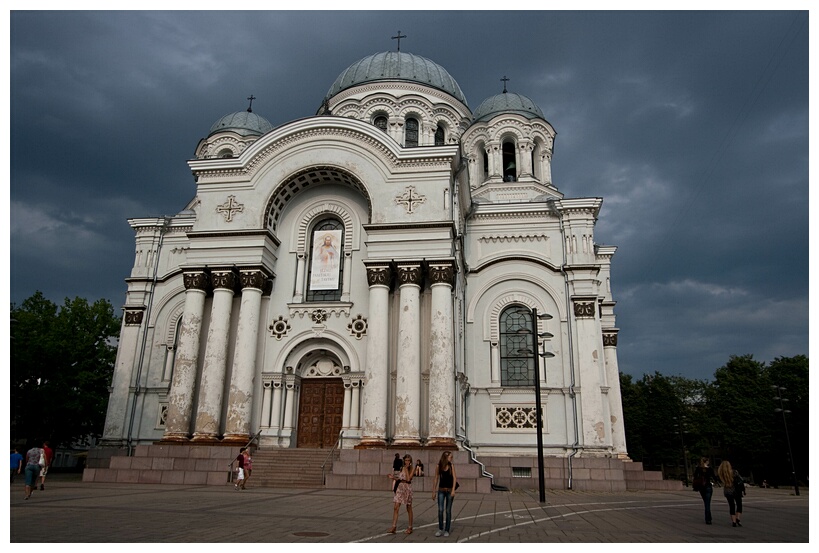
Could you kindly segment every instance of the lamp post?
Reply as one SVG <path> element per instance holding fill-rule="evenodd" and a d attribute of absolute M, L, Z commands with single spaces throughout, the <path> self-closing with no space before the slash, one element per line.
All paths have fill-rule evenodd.
<path fill-rule="evenodd" d="M 536 426 L 537 438 L 537 455 L 538 471 L 539 499 L 540 503 L 545 503 L 545 482 L 543 460 L 543 443 L 542 438 L 543 424 L 542 419 L 541 396 L 539 362 L 539 357 L 549 358 L 554 357 L 553 353 L 544 351 L 543 353 L 538 353 L 538 337 L 552 337 L 553 335 L 549 333 L 538 334 L 537 329 L 537 319 L 548 320 L 553 317 L 548 314 L 544 314 L 538 315 L 536 308 L 532 308 L 530 313 L 532 317 L 532 330 L 522 329 L 517 331 L 522 334 L 531 334 L 533 338 L 533 350 L 523 349 L 518 350 L 518 353 L 532 354 L 534 363 L 534 373 Z M 523 312 L 529 313 L 529 310 Z"/>
<path fill-rule="evenodd" d="M 791 465 L 794 488 L 795 495 L 799 496 L 800 494 L 797 478 L 795 472 L 795 468 L 792 451 L 785 413 L 789 413 L 792 411 L 784 409 L 784 402 L 789 400 L 782 397 L 782 392 L 786 390 L 785 388 L 777 385 L 772 385 L 771 388 L 776 391 L 777 396 L 772 399 L 779 402 L 780 407 L 774 409 L 774 412 L 782 413 L 783 420 L 788 448 L 789 459 Z"/>
<path fill-rule="evenodd" d="M 686 448 L 685 446 L 684 435 L 685 432 L 683 424 L 685 418 L 681 415 L 680 417 L 673 417 L 675 421 L 677 421 L 679 429 L 678 431 L 680 436 L 681 442 L 684 465 L 685 475 L 685 485 L 688 486 L 690 480 L 689 475 L 689 466 Z"/>

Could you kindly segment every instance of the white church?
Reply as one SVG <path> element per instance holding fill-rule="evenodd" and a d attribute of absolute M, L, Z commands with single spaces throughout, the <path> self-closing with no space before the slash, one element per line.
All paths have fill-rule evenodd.
<path fill-rule="evenodd" d="M 192 201 L 174 216 L 133 218 L 136 256 L 127 286 L 123 323 L 102 444 L 86 471 L 85 480 L 108 481 L 197 478 L 209 483 L 225 483 L 223 462 L 251 441 L 255 452 L 336 450 L 335 465 L 324 481 L 327 486 L 364 487 L 374 461 L 386 472 L 395 452 L 411 452 L 432 468 L 444 448 L 457 452 L 465 483 L 474 464 L 473 491 L 486 490 L 486 474 L 507 485 L 534 481 L 537 452 L 537 394 L 542 408 L 542 443 L 549 487 L 624 489 L 631 463 L 626 449 L 617 359 L 617 338 L 610 266 L 616 247 L 596 244 L 594 232 L 603 199 L 567 197 L 555 184 L 551 169 L 557 133 L 533 100 L 506 89 L 471 108 L 451 73 L 428 58 L 398 50 L 369 55 L 341 71 L 324 96 L 317 90 L 318 113 L 274 127 L 251 107 L 219 118 L 196 146 L 189 164 L 196 184 Z M 191 459 L 220 459 L 213 470 L 192 469 Z"/>

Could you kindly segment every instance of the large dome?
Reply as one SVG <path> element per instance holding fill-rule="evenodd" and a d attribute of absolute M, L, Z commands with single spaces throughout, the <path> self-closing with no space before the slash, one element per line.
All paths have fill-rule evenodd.
<path fill-rule="evenodd" d="M 529 97 L 514 93 L 504 92 L 484 100 L 473 114 L 475 122 L 482 120 L 488 120 L 493 116 L 500 113 L 514 113 L 522 115 L 530 119 L 537 118 L 546 119 L 538 106 Z"/>
<path fill-rule="evenodd" d="M 330 88 L 327 94 L 328 99 L 344 90 L 363 83 L 379 81 L 396 80 L 420 83 L 443 91 L 451 95 L 466 105 L 466 99 L 458 84 L 445 68 L 424 57 L 404 52 L 394 52 L 390 51 L 374 54 L 355 62 L 341 73 Z"/>
<path fill-rule="evenodd" d="M 265 134 L 273 128 L 270 122 L 264 118 L 250 111 L 240 111 L 223 116 L 213 124 L 210 130 L 209 136 L 217 132 L 226 131 L 232 131 L 242 136 L 259 135 Z"/>

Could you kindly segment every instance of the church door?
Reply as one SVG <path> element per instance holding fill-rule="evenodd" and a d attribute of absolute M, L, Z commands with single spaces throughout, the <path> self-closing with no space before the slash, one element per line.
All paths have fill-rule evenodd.
<path fill-rule="evenodd" d="M 301 390 L 299 406 L 297 447 L 304 448 L 333 448 L 343 424 L 344 389 L 342 379 L 304 379 L 301 383 Z"/>

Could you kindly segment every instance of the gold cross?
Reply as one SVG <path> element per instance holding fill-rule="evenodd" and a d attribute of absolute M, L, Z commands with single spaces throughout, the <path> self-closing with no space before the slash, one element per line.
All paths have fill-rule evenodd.
<path fill-rule="evenodd" d="M 225 217 L 226 222 L 231 222 L 234 214 L 238 212 L 243 212 L 244 206 L 235 202 L 235 196 L 230 195 L 227 202 L 225 204 L 217 206 L 216 211 L 223 214 Z"/>

